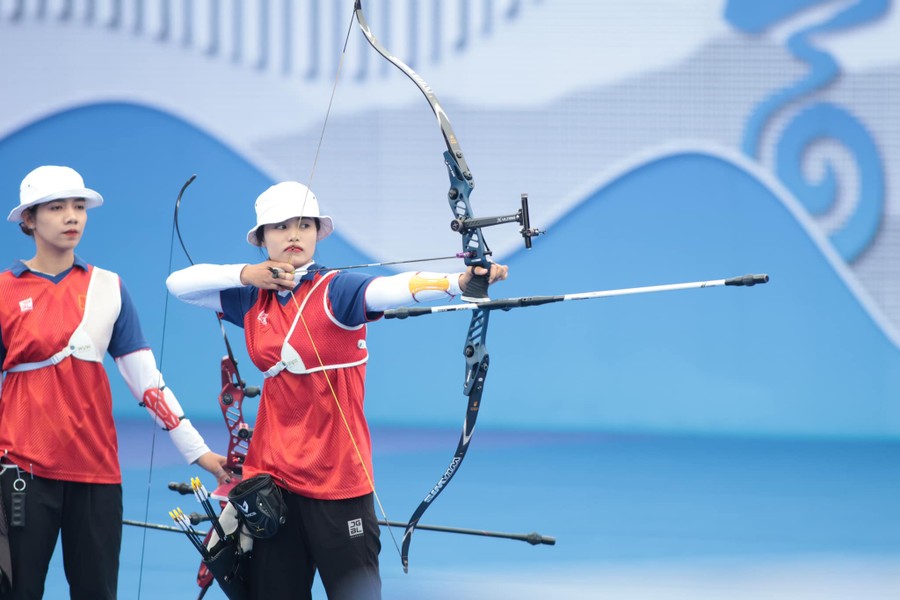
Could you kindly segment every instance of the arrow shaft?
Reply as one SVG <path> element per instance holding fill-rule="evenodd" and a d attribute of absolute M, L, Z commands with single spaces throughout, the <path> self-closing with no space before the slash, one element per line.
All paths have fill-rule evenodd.
<path fill-rule="evenodd" d="M 454 255 L 437 257 L 423 258 L 371 263 L 337 267 L 326 267 L 312 270 L 313 272 L 318 271 L 323 271 L 344 270 L 385 266 L 427 262 L 466 258 L 466 253 L 461 252 Z"/>
<path fill-rule="evenodd" d="M 170 526 L 159 524 L 138 521 L 127 519 L 123 519 L 123 524 L 126 525 L 145 528 L 146 529 L 150 529 L 180 533 L 185 533 L 183 529 L 179 527 Z M 197 535 L 205 536 L 207 532 L 199 531 L 198 530 Z"/>

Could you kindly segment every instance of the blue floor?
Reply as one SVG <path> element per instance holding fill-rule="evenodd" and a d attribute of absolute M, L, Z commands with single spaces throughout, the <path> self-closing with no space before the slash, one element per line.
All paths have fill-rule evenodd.
<path fill-rule="evenodd" d="M 477 431 L 464 465 L 448 488 L 427 513 L 422 523 L 523 533 L 535 531 L 558 538 L 556 546 L 531 546 L 521 542 L 417 531 L 411 545 L 409 574 L 403 574 L 395 545 L 383 528 L 382 573 L 385 599 L 442 598 L 614 598 L 633 599 L 780 598 L 896 598 L 900 587 L 900 442 L 780 440 L 623 435 L 524 433 Z M 405 521 L 444 470 L 458 439 L 459 431 L 379 430 L 373 431 L 378 492 L 391 520 Z M 197 553 L 182 535 L 125 527 L 120 578 L 120 598 L 196 598 Z M 149 421 L 120 423 L 126 518 L 143 520 L 148 488 Z M 157 437 L 150 497 L 149 520 L 166 523 L 168 510 L 180 505 L 186 512 L 200 509 L 192 497 L 180 497 L 165 488 L 169 481 L 185 481 L 198 470 L 183 466 L 164 434 Z M 68 597 L 60 558 L 56 556 L 48 581 L 46 598 Z M 218 423 L 199 424 L 208 440 L 225 442 Z M 225 598 L 215 588 L 205 598 Z"/>

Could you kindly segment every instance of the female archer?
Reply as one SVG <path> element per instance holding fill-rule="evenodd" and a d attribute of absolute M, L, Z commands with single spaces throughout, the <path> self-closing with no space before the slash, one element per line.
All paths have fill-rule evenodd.
<path fill-rule="evenodd" d="M 57 539 L 61 535 L 65 571 L 72 599 L 109 600 L 116 598 L 122 527 L 122 489 L 111 393 L 102 358 L 110 354 L 133 395 L 153 416 L 188 462 L 196 463 L 224 482 L 230 477 L 224 470 L 225 457 L 211 452 L 182 410 L 174 394 L 166 385 L 142 332 L 134 305 L 119 275 L 89 264 L 75 254 L 87 221 L 87 210 L 103 204 L 101 194 L 85 187 L 82 177 L 72 168 L 42 165 L 28 174 L 21 183 L 19 204 L 7 217 L 36 243 L 33 258 L 17 261 L 0 275 L 0 454 L 2 506 L 8 518 L 8 543 L 12 566 L 6 565 L 4 582 L 13 585 L 0 593 L 0 600 L 40 598 Z M 0 533 L 6 532 L 6 523 L 0 525 Z"/>
<path fill-rule="evenodd" d="M 355 272 L 330 271 L 317 266 L 313 259 L 317 244 L 333 232 L 333 218 L 320 214 L 316 197 L 303 183 L 283 182 L 268 188 L 255 202 L 256 223 L 246 236 L 250 244 L 265 249 L 269 259 L 257 264 L 196 265 L 172 274 L 167 281 L 170 292 L 183 301 L 221 312 L 226 320 L 244 328 L 248 354 L 265 378 L 254 434 L 243 469 L 246 477 L 269 475 L 286 504 L 286 522 L 270 537 L 254 540 L 249 579 L 252 599 L 309 598 L 317 569 L 330 600 L 380 599 L 381 583 L 378 567 L 379 531 L 374 504 L 371 441 L 363 410 L 367 359 L 366 324 L 381 317 L 381 311 L 423 301 L 445 299 L 462 293 L 474 275 L 471 269 L 461 274 L 408 272 L 388 277 L 376 277 Z M 495 265 L 477 271 L 491 282 L 507 278 L 507 266 Z"/>

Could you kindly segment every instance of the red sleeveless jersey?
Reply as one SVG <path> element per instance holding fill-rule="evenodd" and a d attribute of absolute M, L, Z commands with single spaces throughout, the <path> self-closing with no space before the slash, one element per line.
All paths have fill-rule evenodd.
<path fill-rule="evenodd" d="M 7 373 L 0 394 L 0 452 L 7 452 L 10 459 L 21 468 L 42 477 L 90 483 L 121 483 L 117 451 L 117 441 L 112 412 L 112 401 L 108 378 L 102 363 L 85 361 L 69 357 L 57 364 L 29 371 Z M 85 269 L 75 266 L 58 284 L 26 271 L 18 277 L 7 271 L 0 274 L 0 328 L 7 351 L 3 371 L 21 364 L 43 361 L 64 347 L 83 317 L 88 287 L 93 267 Z"/>
<path fill-rule="evenodd" d="M 330 309 L 327 287 L 333 273 L 304 282 L 295 292 L 295 297 L 282 306 L 275 292 L 260 290 L 257 302 L 244 316 L 244 329 L 250 358 L 261 371 L 267 371 L 281 360 L 284 342 L 290 331 L 289 343 L 305 367 L 303 374 L 285 370 L 265 380 L 253 437 L 245 465 L 245 477 L 267 472 L 292 492 L 316 499 L 342 499 L 360 496 L 373 491 L 370 435 L 363 411 L 367 352 L 365 325 L 350 328 L 337 322 Z M 300 306 L 303 316 L 291 330 Z M 347 430 L 348 425 L 356 442 L 355 446 Z M 331 389 L 341 405 L 339 410 Z"/>

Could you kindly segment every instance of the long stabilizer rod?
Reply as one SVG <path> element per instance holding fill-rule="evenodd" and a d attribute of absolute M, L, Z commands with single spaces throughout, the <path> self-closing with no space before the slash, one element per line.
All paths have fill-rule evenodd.
<path fill-rule="evenodd" d="M 553 537 L 542 535 L 536 532 L 524 534 L 498 532 L 430 525 L 417 525 L 417 529 L 439 532 L 524 541 L 532 545 L 555 545 L 557 540 Z M 123 519 L 123 524 L 133 526 L 165 531 L 184 533 L 181 528 L 159 524 Z M 400 528 L 406 528 L 408 524 L 404 522 L 378 520 L 379 525 Z M 209 519 L 196 513 L 191 513 L 190 519 L 193 524 Z M 204 537 L 209 532 L 197 531 L 198 536 Z"/>
<path fill-rule="evenodd" d="M 416 530 L 425 530 L 439 532 L 507 539 L 527 542 L 532 545 L 556 545 L 556 538 L 542 535 L 536 532 L 525 534 L 506 533 L 480 530 L 418 524 L 416 524 Z M 409 523 L 403 522 L 378 520 L 379 525 L 400 528 L 407 528 Z"/>
<path fill-rule="evenodd" d="M 502 310 L 506 311 L 516 308 L 561 302 L 670 291 L 725 286 L 750 286 L 767 283 L 770 278 L 765 274 L 750 274 L 742 276 L 706 281 L 619 289 L 547 296 L 533 296 L 492 300 L 476 303 L 466 303 L 432 307 L 417 307 L 403 308 L 385 311 L 384 316 L 387 319 L 393 318 L 402 319 L 436 313 L 472 310 Z"/>

